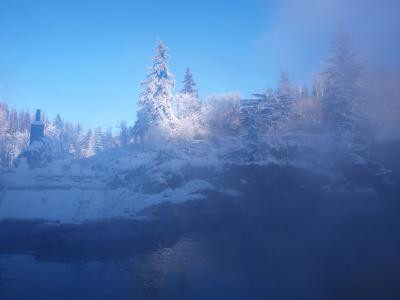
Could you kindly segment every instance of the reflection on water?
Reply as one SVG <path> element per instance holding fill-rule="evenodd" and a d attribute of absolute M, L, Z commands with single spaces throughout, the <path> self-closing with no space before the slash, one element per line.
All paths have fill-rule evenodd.
<path fill-rule="evenodd" d="M 195 238 L 183 237 L 172 248 L 161 248 L 143 253 L 135 253 L 128 257 L 117 259 L 97 260 L 93 259 L 71 262 L 59 262 L 37 261 L 33 255 L 23 254 L 4 255 L 0 256 L 0 299 L 39 299 L 43 300 L 50 299 L 157 299 L 243 299 L 249 296 L 249 291 L 259 290 L 268 286 L 261 282 L 256 286 L 258 281 L 250 277 L 244 272 L 234 271 L 216 266 L 208 248 L 201 242 Z M 258 294 L 262 300 L 263 292 Z M 258 299 L 256 294 L 250 298 Z"/>
<path fill-rule="evenodd" d="M 149 298 L 156 298 L 161 297 L 164 289 L 169 284 L 173 284 L 177 292 L 182 292 L 188 291 L 189 277 L 202 270 L 201 267 L 205 265 L 204 253 L 201 244 L 189 238 L 183 238 L 176 243 L 173 248 L 161 248 L 150 252 L 144 255 L 132 265 L 133 272 L 138 275 L 138 282 L 144 294 Z"/>

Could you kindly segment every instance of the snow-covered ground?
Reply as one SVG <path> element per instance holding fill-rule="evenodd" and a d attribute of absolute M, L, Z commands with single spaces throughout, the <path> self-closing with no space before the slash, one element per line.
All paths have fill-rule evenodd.
<path fill-rule="evenodd" d="M 71 158 L 55 159 L 44 167 L 31 168 L 22 160 L 17 167 L 0 171 L 0 219 L 8 218 L 57 220 L 64 222 L 81 222 L 87 220 L 122 217 L 127 218 L 136 218 L 143 209 L 165 202 L 177 203 L 187 201 L 205 199 L 207 191 L 213 190 L 234 198 L 240 193 L 231 187 L 215 184 L 212 178 L 224 178 L 224 166 L 255 164 L 264 166 L 269 164 L 282 165 L 290 164 L 304 169 L 317 168 L 323 157 L 317 154 L 318 150 L 314 145 L 314 153 L 305 148 L 304 152 L 310 152 L 309 157 L 303 154 L 293 160 L 268 154 L 268 142 L 254 149 L 251 145 L 241 145 L 241 139 L 222 139 L 218 141 L 176 142 L 169 144 L 135 145 L 125 148 L 114 149 L 89 158 L 76 160 Z M 314 137 L 302 137 L 309 139 L 302 145 L 317 144 Z M 282 153 L 290 152 L 276 147 Z M 295 146 L 297 141 L 291 141 Z M 321 145 L 326 143 L 319 141 Z"/>
<path fill-rule="evenodd" d="M 69 159 L 61 159 L 55 160 L 46 167 L 31 169 L 23 162 L 16 168 L 4 170 L 0 173 L 0 178 L 3 188 L 0 197 L 0 219 L 10 218 L 25 219 L 41 219 L 68 222 L 79 222 L 87 220 L 122 217 L 134 218 L 145 208 L 165 202 L 177 203 L 192 200 L 197 200 L 205 198 L 204 192 L 214 189 L 213 185 L 205 180 L 197 179 L 195 175 L 189 179 L 185 179 L 182 171 L 189 166 L 214 167 L 218 166 L 218 161 L 210 151 L 205 152 L 209 156 L 202 158 L 200 154 L 192 158 L 184 151 L 178 152 L 165 148 L 159 151 L 152 151 L 147 149 L 119 150 L 108 152 L 93 158 L 77 160 Z M 171 183 L 171 178 L 177 181 Z"/>
<path fill-rule="evenodd" d="M 62 187 L 59 185 L 53 187 L 49 186 L 35 188 L 15 187 L 4 192 L 0 205 L 0 219 L 10 218 L 25 219 L 41 219 L 66 222 L 79 222 L 87 220 L 122 217 L 132 218 L 144 208 L 167 201 L 173 203 L 177 203 L 189 200 L 196 200 L 206 197 L 201 193 L 214 187 L 207 182 L 202 180 L 193 180 L 188 182 L 182 187 L 174 189 L 168 188 L 161 192 L 156 194 L 145 194 L 133 192 L 126 188 L 120 188 L 113 190 L 106 189 L 105 187 L 76 187 L 68 186 Z"/>

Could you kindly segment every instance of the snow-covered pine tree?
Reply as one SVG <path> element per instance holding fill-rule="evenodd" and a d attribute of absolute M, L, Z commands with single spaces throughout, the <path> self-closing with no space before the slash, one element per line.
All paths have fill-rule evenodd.
<path fill-rule="evenodd" d="M 175 105 L 177 110 L 177 115 L 179 119 L 179 135 L 187 138 L 191 138 L 198 135 L 203 135 L 205 131 L 205 126 L 202 121 L 201 112 L 201 105 L 196 86 L 191 70 L 187 68 L 185 73 L 185 77 L 183 81 L 183 88 L 177 96 Z"/>
<path fill-rule="evenodd" d="M 155 50 L 157 53 L 153 60 L 153 66 L 148 70 L 147 80 L 142 83 L 144 90 L 140 95 L 138 103 L 139 109 L 137 116 L 137 120 L 134 128 L 134 132 L 138 140 L 143 139 L 150 131 L 169 136 L 174 131 L 176 124 L 176 118 L 172 108 L 174 81 L 174 77 L 169 70 L 167 63 L 167 48 L 160 40 Z"/>
<path fill-rule="evenodd" d="M 186 68 L 185 77 L 183 81 L 183 88 L 180 92 L 177 98 L 176 105 L 177 110 L 179 118 L 183 118 L 192 117 L 196 114 L 198 114 L 200 109 L 200 103 L 198 95 L 198 91 L 196 88 L 196 84 L 193 78 L 190 68 Z"/>
<path fill-rule="evenodd" d="M 276 96 L 277 100 L 275 104 L 275 113 L 277 117 L 279 122 L 284 122 L 289 120 L 292 116 L 293 111 L 294 93 L 294 88 L 292 83 L 287 72 L 281 69 L 280 79 L 278 84 L 278 88 L 276 92 Z"/>
<path fill-rule="evenodd" d="M 289 121 L 292 116 L 293 112 L 294 92 L 294 88 L 290 80 L 287 72 L 281 70 L 281 73 L 277 90 L 267 90 L 266 92 L 259 94 L 252 94 L 255 98 L 253 102 L 258 105 L 253 109 L 254 111 L 255 125 L 257 129 L 270 134 L 278 134 L 282 133 L 280 129 L 284 128 L 287 121 Z"/>
<path fill-rule="evenodd" d="M 102 131 L 100 127 L 96 127 L 94 131 L 94 136 L 93 134 L 95 148 L 94 149 L 96 154 L 104 150 L 103 132 Z"/>
<path fill-rule="evenodd" d="M 320 112 L 320 101 L 318 97 L 314 92 L 314 89 L 311 94 L 306 86 L 300 86 L 296 89 L 293 108 L 293 112 L 296 117 L 297 125 L 296 124 L 297 129 L 309 130 L 314 131 L 320 128 L 320 125 L 316 129 L 316 125 L 320 123 L 321 119 Z"/>
<path fill-rule="evenodd" d="M 119 138 L 119 146 L 124 147 L 126 147 L 130 141 L 131 136 L 130 135 L 130 129 L 127 125 L 125 121 L 121 121 L 119 125 L 119 128 L 120 130 L 118 138 Z"/>
<path fill-rule="evenodd" d="M 103 132 L 102 136 L 103 146 L 103 150 L 107 150 L 112 148 L 115 146 L 116 142 L 114 137 L 112 133 L 112 129 L 111 128 Z"/>
<path fill-rule="evenodd" d="M 56 156 L 65 155 L 68 151 L 68 146 L 66 142 L 65 135 L 65 124 L 63 120 L 60 116 L 61 115 L 57 115 L 50 126 L 48 128 L 49 137 L 50 137 L 52 144 L 52 148 Z"/>
<path fill-rule="evenodd" d="M 6 167 L 11 166 L 12 164 L 20 154 L 23 149 L 29 144 L 30 113 L 26 111 L 18 111 L 14 109 L 10 110 L 6 104 L 0 102 L 0 165 Z"/>
<path fill-rule="evenodd" d="M 72 154 L 74 154 L 74 156 L 78 158 L 82 157 L 83 153 L 83 149 L 84 137 L 82 132 L 82 128 L 80 124 L 78 123 L 74 128 L 73 136 L 72 141 Z"/>
<path fill-rule="evenodd" d="M 326 84 L 326 80 L 322 73 L 320 74 L 315 77 L 314 78 L 312 84 L 312 96 L 319 101 L 323 98 L 325 91 Z"/>
<path fill-rule="evenodd" d="M 89 129 L 86 134 L 83 143 L 82 156 L 86 158 L 93 156 L 96 154 L 96 144 L 94 134 L 91 129 Z"/>
<path fill-rule="evenodd" d="M 369 139 L 368 120 L 365 110 L 364 96 L 361 84 L 361 80 L 363 73 L 362 65 L 358 62 L 352 48 L 352 42 L 349 34 L 341 30 L 337 35 L 331 57 L 327 61 L 327 67 L 323 73 L 325 80 L 325 84 L 323 96 L 321 96 L 323 121 L 335 136 L 335 140 L 343 147 L 348 150 L 356 151 L 363 147 L 367 144 Z"/>
<path fill-rule="evenodd" d="M 75 141 L 76 128 L 75 128 L 74 124 L 70 123 L 71 122 L 66 122 L 63 134 L 63 138 L 65 145 L 65 153 L 66 155 L 71 154 L 76 157 Z"/>
<path fill-rule="evenodd" d="M 9 147 L 12 139 L 10 131 L 10 126 L 8 116 L 9 112 L 8 107 L 7 105 L 0 102 L 0 166 L 4 166 L 5 167 L 10 165 L 11 159 L 10 147 Z"/>
<path fill-rule="evenodd" d="M 202 116 L 206 124 L 208 134 L 214 135 L 216 136 L 233 135 L 237 134 L 240 124 L 240 104 L 242 97 L 239 93 L 234 92 L 228 93 L 210 96 L 205 102 L 202 106 Z"/>
<path fill-rule="evenodd" d="M 182 88 L 181 93 L 185 94 L 189 94 L 198 97 L 198 91 L 196 88 L 196 84 L 193 78 L 193 76 L 190 68 L 186 68 L 184 80 L 182 81 L 183 85 L 183 90 Z"/>

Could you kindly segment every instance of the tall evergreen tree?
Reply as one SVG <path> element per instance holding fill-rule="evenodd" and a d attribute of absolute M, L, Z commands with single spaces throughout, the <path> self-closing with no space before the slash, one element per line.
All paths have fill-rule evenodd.
<path fill-rule="evenodd" d="M 94 149 L 96 154 L 104 150 L 104 136 L 102 131 L 100 127 L 96 127 L 94 131 L 94 136 L 93 134 L 94 142 Z"/>
<path fill-rule="evenodd" d="M 281 70 L 280 77 L 278 84 L 277 95 L 279 96 L 283 96 L 287 97 L 292 95 L 294 90 L 293 88 L 292 81 L 290 80 L 288 72 L 284 70 Z"/>
<path fill-rule="evenodd" d="M 120 130 L 119 135 L 119 144 L 122 148 L 123 147 L 127 146 L 130 140 L 130 129 L 127 125 L 125 121 L 121 121 L 119 127 Z"/>
<path fill-rule="evenodd" d="M 169 70 L 167 63 L 167 48 L 160 40 L 156 48 L 156 55 L 153 60 L 153 66 L 148 70 L 147 80 L 142 83 L 144 90 L 140 95 L 138 104 L 140 108 L 138 112 L 137 121 L 135 125 L 135 134 L 140 138 L 144 137 L 149 130 L 160 130 L 169 133 L 174 130 L 176 118 L 172 108 L 174 81 L 174 77 Z"/>
<path fill-rule="evenodd" d="M 185 77 L 183 81 L 183 88 L 179 94 L 176 100 L 176 106 L 179 118 L 188 118 L 192 119 L 196 117 L 200 110 L 200 103 L 198 95 L 198 92 L 196 88 L 196 84 L 194 80 L 190 68 L 186 68 Z"/>
<path fill-rule="evenodd" d="M 90 127 L 86 134 L 83 141 L 83 148 L 82 155 L 87 158 L 95 155 L 96 153 L 96 145 L 95 136 L 92 130 L 91 131 Z"/>
<path fill-rule="evenodd" d="M 102 136 L 103 144 L 103 150 L 107 150 L 112 148 L 116 145 L 116 141 L 113 135 L 112 130 L 110 127 L 109 129 L 104 132 L 103 133 L 103 138 Z"/>
<path fill-rule="evenodd" d="M 256 98 L 247 104 L 245 108 L 241 111 L 245 112 L 250 111 L 254 113 L 253 120 L 247 123 L 252 124 L 253 129 L 272 134 L 283 133 L 281 129 L 285 128 L 286 122 L 291 118 L 293 113 L 294 89 L 287 72 L 281 71 L 280 77 L 278 83 L 278 88 L 274 90 L 269 89 L 263 93 L 252 94 Z M 249 119 L 245 114 L 244 119 Z"/>
<path fill-rule="evenodd" d="M 57 115 L 55 119 L 53 120 L 52 125 L 49 129 L 49 134 L 52 140 L 52 147 L 57 155 L 63 155 L 67 153 L 69 149 L 68 145 L 66 141 L 65 128 L 65 124 L 63 120 L 60 116 L 61 115 Z"/>
<path fill-rule="evenodd" d="M 323 74 L 325 79 L 325 84 L 324 93 L 321 99 L 323 119 L 325 123 L 335 135 L 337 141 L 348 144 L 346 146 L 352 147 L 364 145 L 368 140 L 368 122 L 365 111 L 365 107 L 363 91 L 361 84 L 361 80 L 363 73 L 362 65 L 358 62 L 352 48 L 352 42 L 349 34 L 342 31 L 337 35 L 331 57 L 327 61 L 327 66 Z"/>
<path fill-rule="evenodd" d="M 280 121 L 287 121 L 292 116 L 292 112 L 294 99 L 294 88 L 292 83 L 287 72 L 281 69 L 281 73 L 277 91 L 276 92 L 276 97 L 277 99 L 275 108 L 275 113 Z"/>
<path fill-rule="evenodd" d="M 196 137 L 203 136 L 206 132 L 206 126 L 204 118 L 204 111 L 202 111 L 202 106 L 198 95 L 198 91 L 190 69 L 186 68 L 185 77 L 183 81 L 183 87 L 179 94 L 176 97 L 175 108 L 176 106 L 177 114 L 179 121 L 178 132 L 181 137 L 190 139 Z"/>
<path fill-rule="evenodd" d="M 9 115 L 9 110 L 7 105 L 0 102 L 0 165 L 5 167 L 10 165 L 12 160 L 12 146 L 11 148 L 12 142 L 12 136 L 10 128 Z"/>
<path fill-rule="evenodd" d="M 183 85 L 183 89 L 181 91 L 182 94 L 189 94 L 198 97 L 198 91 L 196 88 L 196 84 L 193 78 L 192 72 L 191 72 L 190 68 L 187 68 L 185 72 L 185 76 L 183 82 L 182 80 Z"/>
<path fill-rule="evenodd" d="M 73 154 L 77 157 L 79 158 L 82 157 L 83 151 L 84 136 L 82 131 L 83 131 L 81 126 L 79 123 L 75 126 L 74 131 L 74 133 L 72 141 L 72 146 Z"/>

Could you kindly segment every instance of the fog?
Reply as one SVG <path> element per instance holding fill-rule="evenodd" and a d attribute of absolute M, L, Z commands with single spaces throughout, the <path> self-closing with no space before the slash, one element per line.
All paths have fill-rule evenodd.
<path fill-rule="evenodd" d="M 400 48 L 400 38 L 398 34 L 400 23 L 398 16 L 400 5 L 397 1 L 388 0 L 380 1 L 368 0 L 364 1 L 360 0 L 349 1 L 341 0 L 305 0 L 301 2 L 291 0 L 284 1 L 276 19 L 268 30 L 266 38 L 270 46 L 292 54 L 301 59 L 301 53 L 314 52 L 321 48 L 328 49 L 332 34 L 340 28 L 344 28 L 352 33 L 356 41 L 357 48 L 361 51 L 361 56 L 366 58 L 373 66 L 392 68 L 398 68 L 400 64 L 398 55 Z M 296 62 L 288 55 L 289 62 Z M 300 54 L 295 53 L 300 49 Z"/>
<path fill-rule="evenodd" d="M 299 1 L 284 1 L 277 14 L 266 31 L 263 40 L 264 48 L 266 52 L 266 66 L 275 60 L 276 53 L 280 53 L 279 58 L 284 57 L 285 59 L 279 59 L 280 66 L 288 71 L 296 83 L 309 85 L 312 78 L 318 74 L 325 64 L 324 60 L 314 60 L 309 58 L 323 53 L 323 57 L 328 58 L 334 34 L 339 30 L 348 30 L 352 36 L 357 55 L 365 69 L 363 82 L 371 116 L 376 126 L 377 133 L 381 138 L 390 139 L 399 137 L 398 131 L 400 119 L 400 99 L 396 90 L 400 83 L 400 37 L 399 33 L 400 23 L 398 16 L 400 5 L 397 1 L 375 1 L 371 0 L 363 1 L 326 0 L 322 1 L 314 0 Z M 304 64 L 308 66 L 308 71 L 304 73 Z"/>

